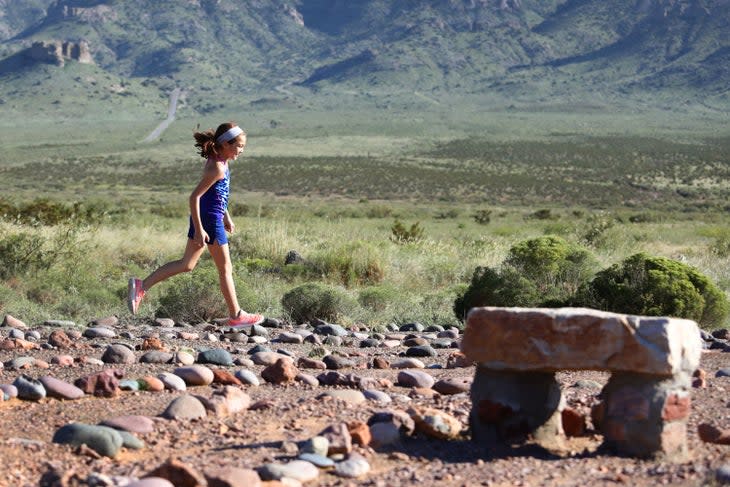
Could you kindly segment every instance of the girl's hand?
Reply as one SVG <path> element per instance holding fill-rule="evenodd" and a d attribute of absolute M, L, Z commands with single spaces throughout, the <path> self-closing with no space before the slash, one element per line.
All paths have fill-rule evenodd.
<path fill-rule="evenodd" d="M 227 215 L 226 215 L 223 222 L 224 224 L 224 229 L 230 233 L 233 234 L 235 230 L 235 224 L 234 224 L 232 219 Z"/>
<path fill-rule="evenodd" d="M 194 241 L 199 247 L 203 247 L 205 244 L 209 242 L 209 238 L 208 233 L 201 229 L 200 233 L 196 231 L 194 237 Z"/>

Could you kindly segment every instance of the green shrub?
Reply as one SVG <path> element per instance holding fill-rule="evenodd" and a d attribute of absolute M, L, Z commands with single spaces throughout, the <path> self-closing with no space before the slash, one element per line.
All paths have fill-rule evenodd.
<path fill-rule="evenodd" d="M 598 273 L 595 278 L 580 289 L 576 299 L 579 304 L 609 311 L 631 314 L 654 316 L 673 316 L 695 320 L 704 327 L 711 328 L 721 326 L 730 309 L 727 298 L 708 278 L 695 269 L 685 264 L 663 257 L 655 257 L 642 253 L 638 253 Z"/>
<path fill-rule="evenodd" d="M 78 225 L 58 227 L 54 235 L 47 237 L 39 232 L 31 231 L 24 231 L 9 233 L 0 237 L 0 278 L 6 279 L 40 271 L 45 271 L 58 264 L 69 263 L 73 265 L 74 260 L 82 258 L 86 253 L 88 249 L 87 241 L 82 240 L 81 235 L 86 230 Z"/>
<path fill-rule="evenodd" d="M 162 284 L 162 293 L 159 298 L 159 305 L 155 313 L 158 316 L 171 318 L 177 321 L 188 322 L 205 322 L 217 317 L 224 317 L 228 315 L 227 308 L 221 292 L 217 270 L 214 266 L 202 264 L 192 272 L 179 275 Z M 237 289 L 240 295 L 241 290 Z"/>
<path fill-rule="evenodd" d="M 454 302 L 453 311 L 459 320 L 464 321 L 469 310 L 474 307 L 487 306 L 499 306 L 509 307 L 522 306 L 529 307 L 539 305 L 540 295 L 534 282 L 526 278 L 513 268 L 505 267 L 501 272 L 488 267 L 477 267 L 471 279 L 471 283 L 462 294 L 458 295 Z"/>
<path fill-rule="evenodd" d="M 420 241 L 423 237 L 424 231 L 419 222 L 414 223 L 410 228 L 406 228 L 401 221 L 396 219 L 391 228 L 391 240 L 397 243 L 408 243 Z"/>
<path fill-rule="evenodd" d="M 528 307 L 557 307 L 570 304 L 576 291 L 592 276 L 595 263 L 593 256 L 586 250 L 555 236 L 546 236 L 520 242 L 511 248 L 500 270 L 484 267 L 477 268 L 467 289 L 455 299 L 453 309 L 458 319 L 464 320 L 471 307 L 484 306 Z"/>
<path fill-rule="evenodd" d="M 585 282 L 593 275 L 597 264 L 592 254 L 587 250 L 560 237 L 550 235 L 522 241 L 511 248 L 505 262 L 509 266 L 513 267 L 516 271 L 534 283 L 543 295 L 550 296 L 549 300 L 564 300 L 573 294 Z"/>
<path fill-rule="evenodd" d="M 476 223 L 483 225 L 489 224 L 491 220 L 492 210 L 488 209 L 479 209 L 474 213 L 473 218 Z"/>
<path fill-rule="evenodd" d="M 285 312 L 289 314 L 294 321 L 298 323 L 308 322 L 318 318 L 327 321 L 336 320 L 339 316 L 343 315 L 348 304 L 348 298 L 342 290 L 325 284 L 310 282 L 296 287 L 285 293 L 282 298 L 282 306 Z"/>

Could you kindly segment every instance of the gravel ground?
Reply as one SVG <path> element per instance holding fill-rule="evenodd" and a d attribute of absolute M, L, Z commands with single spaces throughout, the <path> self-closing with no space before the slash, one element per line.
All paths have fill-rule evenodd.
<path fill-rule="evenodd" d="M 730 463 L 727 446 L 704 443 L 698 437 L 697 424 L 706 423 L 730 429 L 727 389 L 730 378 L 715 378 L 716 370 L 730 366 L 730 353 L 704 352 L 700 366 L 707 371 L 707 387 L 693 390 L 692 412 L 688 424 L 688 441 L 692 457 L 687 463 L 669 464 L 616 456 L 599 448 L 602 438 L 595 430 L 582 437 L 568 439 L 566 451 L 549 453 L 532 448 L 488 448 L 470 441 L 468 430 L 468 416 L 471 404 L 467 393 L 446 396 L 394 386 L 382 390 L 396 399 L 386 406 L 368 402 L 357 405 L 318 396 L 331 387 L 296 384 L 285 386 L 263 383 L 258 387 L 244 386 L 253 403 L 264 401 L 267 406 L 223 418 L 210 416 L 197 421 L 169 421 L 158 416 L 180 392 L 124 392 L 116 398 L 85 397 L 71 402 L 47 398 L 37 402 L 14 399 L 0 403 L 1 428 L 0 433 L 0 486 L 44 485 L 40 478 L 52 471 L 66 475 L 62 485 L 90 485 L 89 476 L 94 473 L 110 476 L 141 477 L 172 457 L 203 473 L 225 466 L 254 469 L 268 462 L 285 462 L 295 457 L 297 442 L 311 438 L 327 426 L 340 421 L 367 421 L 375 412 L 421 406 L 439 409 L 458 419 L 465 426 L 461 439 L 439 440 L 415 434 L 388 448 L 355 447 L 371 463 L 370 473 L 357 479 L 344 479 L 324 471 L 308 485 L 346 486 L 353 485 L 378 486 L 434 485 L 477 486 L 694 485 L 717 485 L 716 469 Z M 95 458 L 67 445 L 51 443 L 55 430 L 72 421 L 93 424 L 121 415 L 143 415 L 155 418 L 155 432 L 137 435 L 146 443 L 142 450 L 124 450 L 115 458 Z M 117 324 L 116 332 L 129 332 L 135 338 L 81 339 L 69 350 L 0 351 L 0 361 L 4 362 L 25 354 L 47 361 L 63 352 L 76 358 L 100 358 L 107 344 L 122 342 L 139 347 L 144 337 L 160 335 L 162 330 L 141 319 Z M 12 383 L 22 372 L 34 378 L 47 375 L 71 382 L 78 378 L 113 367 L 124 371 L 124 378 L 132 379 L 172 371 L 177 365 L 136 363 L 131 365 L 87 365 L 34 367 L 21 371 L 0 368 L 0 384 Z M 407 347 L 383 348 L 356 348 L 357 340 L 349 346 L 327 348 L 350 355 L 361 367 L 339 371 L 363 377 L 384 378 L 396 383 L 397 370 L 366 368 L 378 356 L 392 361 L 401 358 Z M 609 374 L 595 371 L 558 373 L 568 404 L 587 413 L 600 389 L 572 387 L 580 379 L 589 379 L 605 385 Z M 245 358 L 252 344 L 162 338 L 171 351 L 181 348 L 226 348 L 236 357 Z M 473 376 L 474 368 L 427 369 L 436 379 Z M 268 344 L 273 349 L 284 348 L 298 357 L 308 356 L 315 345 Z M 437 364 L 444 366 L 453 349 L 440 349 L 436 357 L 420 359 L 428 365 Z M 216 385 L 190 388 L 187 393 L 209 397 Z M 43 344 L 55 328 L 32 327 L 41 333 Z M 203 324 L 184 329 L 204 336 Z M 247 367 L 259 375 L 264 366 Z M 284 330 L 270 329 L 272 338 Z M 245 367 L 225 367 L 231 372 Z M 322 371 L 306 370 L 314 376 Z M 0 327 L 0 337 L 8 336 Z"/>

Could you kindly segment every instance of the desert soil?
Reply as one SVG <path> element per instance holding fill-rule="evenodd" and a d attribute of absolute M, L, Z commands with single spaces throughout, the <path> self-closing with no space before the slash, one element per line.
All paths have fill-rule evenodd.
<path fill-rule="evenodd" d="M 368 474 L 356 479 L 341 478 L 326 470 L 306 485 L 339 486 L 395 486 L 418 485 L 491 486 L 716 485 L 716 470 L 729 463 L 730 447 L 703 442 L 698 438 L 697 425 L 706 422 L 723 429 L 730 427 L 727 389 L 730 378 L 714 377 L 717 370 L 730 366 L 730 353 L 710 351 L 702 355 L 701 366 L 707 373 L 707 387 L 693 389 L 692 410 L 688 423 L 688 442 L 691 453 L 689 462 L 674 464 L 618 456 L 600 449 L 601 435 L 590 429 L 585 436 L 568 439 L 566 451 L 547 453 L 531 448 L 486 447 L 469 439 L 468 416 L 471 405 L 468 394 L 436 395 L 396 386 L 382 390 L 395 399 L 387 405 L 368 402 L 355 405 L 319 396 L 332 387 L 297 384 L 244 386 L 253 403 L 260 402 L 264 407 L 221 418 L 209 415 L 196 421 L 172 421 L 158 417 L 175 397 L 186 393 L 209 397 L 216 385 L 189 388 L 187 392 L 123 392 L 113 399 L 88 396 L 72 401 L 46 398 L 36 402 L 12 399 L 0 403 L 0 486 L 42 486 L 41 478 L 52 471 L 66 478 L 65 485 L 87 485 L 92 472 L 113 477 L 142 477 L 172 457 L 202 473 L 226 466 L 255 469 L 268 462 L 286 462 L 296 457 L 296 443 L 315 436 L 327 426 L 342 421 L 367 421 L 375 412 L 421 406 L 439 409 L 460 420 L 464 428 L 461 438 L 443 441 L 416 433 L 387 448 L 354 447 L 372 466 Z M 84 357 L 100 359 L 108 343 L 126 343 L 138 349 L 145 337 L 164 336 L 172 330 L 155 327 L 149 319 L 125 319 L 114 327 L 117 333 L 128 332 L 132 338 L 80 338 L 71 349 L 61 350 L 44 347 L 28 351 L 0 351 L 1 363 L 25 354 L 51 363 L 53 356 L 69 354 L 78 360 L 73 366 L 50 365 L 48 370 L 36 366 L 23 370 L 0 369 L 0 384 L 11 384 L 21 373 L 36 378 L 47 374 L 72 383 L 78 378 L 110 368 L 122 369 L 126 380 L 175 370 L 176 364 L 93 365 L 78 363 Z M 142 450 L 123 450 L 116 458 L 96 457 L 73 447 L 51 443 L 55 430 L 70 422 L 97 424 L 103 420 L 124 415 L 143 415 L 155 418 L 155 431 L 136 435 L 146 443 Z M 396 384 L 398 370 L 368 368 L 376 356 L 392 361 L 401 359 L 407 347 L 383 348 L 358 348 L 358 339 L 346 339 L 344 346 L 327 348 L 350 356 L 359 367 L 338 371 L 363 377 L 385 378 Z M 572 387 L 580 379 L 589 379 L 604 385 L 609 375 L 598 371 L 558 372 L 568 404 L 586 413 L 600 390 Z M 169 350 L 225 348 L 236 358 L 245 358 L 253 344 L 220 340 L 163 338 Z M 437 364 L 444 367 L 426 369 L 435 379 L 473 376 L 474 368 L 446 368 L 446 359 L 455 349 L 439 349 L 436 357 L 420 358 L 427 365 Z M 266 343 L 273 350 L 286 349 L 298 357 L 307 357 L 317 344 Z M 29 326 L 42 334 L 38 344 L 45 344 L 53 327 Z M 263 366 L 244 367 L 235 365 L 225 368 L 232 372 L 246 367 L 260 376 Z M 205 338 L 205 324 L 183 328 Z M 289 326 L 270 330 L 272 339 Z M 218 337 L 225 337 L 222 327 L 212 331 Z M 316 376 L 322 370 L 302 370 Z M 7 329 L 0 328 L 0 337 L 7 337 Z"/>

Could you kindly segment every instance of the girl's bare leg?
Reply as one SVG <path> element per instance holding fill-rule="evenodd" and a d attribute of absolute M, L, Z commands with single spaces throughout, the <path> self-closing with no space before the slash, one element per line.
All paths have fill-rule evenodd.
<path fill-rule="evenodd" d="M 163 265 L 150 274 L 148 277 L 143 280 L 143 289 L 148 290 L 156 284 L 175 275 L 185 272 L 189 272 L 193 270 L 205 249 L 204 247 L 199 247 L 192 239 L 188 239 L 184 254 L 181 259 L 169 262 Z"/>
<path fill-rule="evenodd" d="M 228 244 L 220 245 L 216 244 L 208 245 L 211 256 L 218 270 L 221 291 L 228 307 L 230 317 L 236 317 L 240 309 L 237 298 L 234 281 L 233 280 L 232 265 L 230 257 Z"/>

